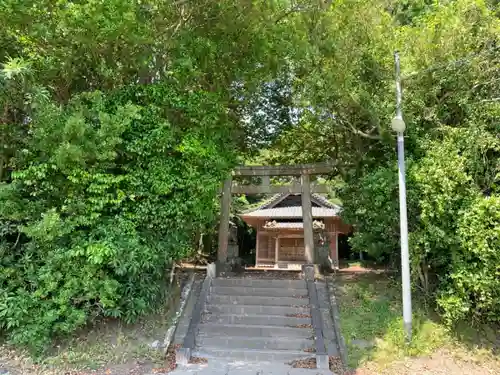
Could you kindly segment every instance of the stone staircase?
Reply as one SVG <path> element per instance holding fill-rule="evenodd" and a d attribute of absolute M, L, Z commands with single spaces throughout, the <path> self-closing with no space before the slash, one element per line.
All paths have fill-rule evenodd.
<path fill-rule="evenodd" d="M 306 276 L 306 280 L 292 279 L 272 279 L 250 276 L 227 278 L 210 277 L 208 273 L 204 280 L 199 279 L 195 281 L 184 312 L 175 332 L 174 344 L 177 344 L 176 355 L 178 374 L 212 374 L 248 375 L 237 366 L 243 366 L 249 374 L 259 373 L 263 375 L 286 374 L 331 374 L 328 369 L 328 356 L 339 356 L 338 330 L 333 323 L 328 288 L 323 281 L 315 281 L 313 276 Z M 297 360 L 307 360 L 312 358 L 316 360 L 317 369 L 311 370 L 307 369 L 291 368 L 290 363 Z M 205 365 L 194 365 L 189 363 L 205 363 L 205 359 L 209 363 Z M 203 358 L 202 362 L 198 359 L 193 361 L 193 357 Z M 256 368 L 261 370 L 252 372 Z"/>
<path fill-rule="evenodd" d="M 192 356 L 207 358 L 222 358 L 228 360 L 243 360 L 249 362 L 263 362 L 270 361 L 282 363 L 313 356 L 314 340 L 311 322 L 308 294 L 305 282 L 301 280 L 274 280 L 239 278 L 226 279 L 219 278 L 213 280 L 205 311 L 200 324 L 196 342 L 197 347 Z"/>

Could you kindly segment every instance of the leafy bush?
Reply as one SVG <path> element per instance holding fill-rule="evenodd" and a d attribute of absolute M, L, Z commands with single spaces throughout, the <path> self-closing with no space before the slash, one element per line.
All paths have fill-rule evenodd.
<path fill-rule="evenodd" d="M 407 176 L 409 233 L 410 237 L 411 267 L 414 284 L 429 294 L 437 295 L 437 304 L 444 317 L 450 324 L 463 319 L 498 321 L 499 266 L 500 206 L 498 196 L 495 192 L 495 181 L 497 177 L 499 141 L 487 128 L 472 124 L 468 129 L 457 129 L 442 127 L 440 138 L 420 140 L 420 146 L 426 152 L 417 160 L 409 160 Z M 379 166 L 342 190 L 346 219 L 355 224 L 356 230 L 351 242 L 355 251 L 364 250 L 376 257 L 392 261 L 399 260 L 399 212 L 397 192 L 398 184 L 394 161 L 393 167 Z M 473 137 L 474 143 L 468 142 Z"/>
<path fill-rule="evenodd" d="M 412 268 L 416 279 L 427 293 L 436 287 L 441 288 L 452 263 L 454 254 L 460 248 L 460 239 L 457 232 L 459 220 L 464 210 L 468 209 L 470 203 L 479 193 L 478 187 L 474 182 L 468 167 L 468 159 L 470 155 L 462 139 L 470 136 L 470 131 L 461 129 L 448 129 L 442 128 L 442 139 L 422 140 L 422 147 L 426 150 L 425 154 L 411 171 L 418 194 L 416 203 L 418 207 L 418 224 L 410 234 L 411 244 Z"/>
<path fill-rule="evenodd" d="M 344 203 L 343 219 L 355 225 L 354 235 L 350 240 L 353 250 L 357 252 L 362 251 L 366 252 L 375 259 L 396 265 L 399 260 L 399 209 L 398 172 L 396 162 L 391 165 L 383 166 L 360 178 L 353 183 L 342 188 L 340 193 Z M 408 217 L 410 229 L 415 227 L 418 218 L 417 209 L 413 203 L 417 200 L 412 197 L 416 194 L 415 183 L 409 174 L 407 178 L 408 192 Z M 411 161 L 409 164 L 411 170 Z"/>
<path fill-rule="evenodd" d="M 63 107 L 44 101 L 30 120 L 30 135 L 25 147 L 16 158 L 17 171 L 13 173 L 13 182 L 0 186 L 0 219 L 2 234 L 0 245 L 0 328 L 5 329 L 13 343 L 26 345 L 40 352 L 49 342 L 50 337 L 69 333 L 97 316 L 123 317 L 128 322 L 160 302 L 166 267 L 189 252 L 195 232 L 213 220 L 216 212 L 216 190 L 234 158 L 225 113 L 215 95 L 203 92 L 183 93 L 172 85 L 151 85 L 146 87 L 132 86 L 107 97 L 98 92 L 82 94 Z"/>
<path fill-rule="evenodd" d="M 460 219 L 458 232 L 461 246 L 454 256 L 448 282 L 445 289 L 439 294 L 438 303 L 444 313 L 445 319 L 452 323 L 471 316 L 476 321 L 486 320 L 496 322 L 500 322 L 500 196 L 494 195 L 489 197 L 478 197 Z"/>

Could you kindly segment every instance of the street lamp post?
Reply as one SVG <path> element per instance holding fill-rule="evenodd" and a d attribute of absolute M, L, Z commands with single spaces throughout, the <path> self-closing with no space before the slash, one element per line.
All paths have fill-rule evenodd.
<path fill-rule="evenodd" d="M 403 119 L 401 106 L 402 96 L 400 73 L 400 61 L 398 51 L 394 53 L 395 62 L 396 84 L 396 114 L 391 123 L 391 127 L 397 134 L 397 143 L 399 182 L 400 227 L 401 254 L 402 276 L 403 317 L 403 323 L 407 341 L 410 342 L 412 335 L 412 316 L 411 297 L 410 268 L 408 238 L 407 212 L 406 197 L 405 167 L 404 148 L 404 139 L 405 123 Z"/>

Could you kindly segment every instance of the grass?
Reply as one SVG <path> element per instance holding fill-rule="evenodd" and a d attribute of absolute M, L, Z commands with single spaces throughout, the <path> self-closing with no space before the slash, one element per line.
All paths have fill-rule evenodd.
<path fill-rule="evenodd" d="M 68 366 L 79 369 L 97 369 L 108 364 L 121 364 L 138 359 L 155 362 L 161 361 L 162 357 L 161 351 L 152 348 L 150 344 L 157 340 L 161 342 L 165 333 L 168 328 L 167 324 L 170 319 L 170 310 L 166 307 L 156 312 L 142 318 L 136 324 L 128 325 L 118 320 L 107 320 L 99 323 L 87 331 L 81 332 L 55 348 L 54 353 L 48 356 L 43 360 L 44 364 L 57 367 Z"/>
<path fill-rule="evenodd" d="M 484 358 L 492 358 L 494 351 L 493 347 L 485 342 L 480 343 L 476 340 L 480 337 L 484 340 L 484 335 L 468 327 L 463 327 L 453 331 L 446 328 L 439 320 L 435 313 L 423 303 L 413 300 L 413 338 L 410 344 L 406 345 L 402 321 L 402 314 L 401 293 L 398 280 L 393 279 L 384 272 L 368 272 L 353 274 L 342 274 L 338 277 L 339 285 L 339 295 L 341 322 L 341 329 L 348 347 L 348 359 L 350 368 L 359 368 L 368 363 L 372 366 L 382 370 L 391 364 L 409 357 L 422 357 L 429 356 L 441 350 L 445 350 L 457 356 L 467 355 L 468 359 L 477 360 Z M 497 339 L 495 332 L 490 332 L 490 339 Z"/>
<path fill-rule="evenodd" d="M 150 367 L 161 366 L 164 361 L 163 350 L 154 348 L 150 345 L 155 341 L 163 342 L 164 336 L 171 322 L 179 296 L 179 291 L 176 287 L 162 306 L 152 314 L 142 317 L 135 324 L 126 324 L 117 319 L 106 319 L 89 326 L 70 337 L 56 342 L 48 353 L 36 363 L 24 352 L 10 348 L 5 345 L 0 345 L 0 362 L 6 362 L 14 375 L 18 373 L 29 375 L 39 374 L 48 375 L 74 372 L 100 370 L 107 374 L 112 374 L 116 372 L 108 369 L 117 368 L 116 373 L 129 373 L 126 365 L 140 363 Z"/>

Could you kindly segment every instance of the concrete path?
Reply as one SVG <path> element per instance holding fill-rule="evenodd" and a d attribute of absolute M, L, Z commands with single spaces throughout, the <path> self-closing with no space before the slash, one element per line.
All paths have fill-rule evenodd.
<path fill-rule="evenodd" d="M 334 375 L 331 371 L 327 370 L 291 368 L 290 366 L 283 364 L 262 362 L 264 363 L 232 362 L 216 361 L 210 360 L 208 364 L 198 364 L 188 365 L 184 367 L 178 367 L 177 369 L 170 373 L 170 375 Z"/>

